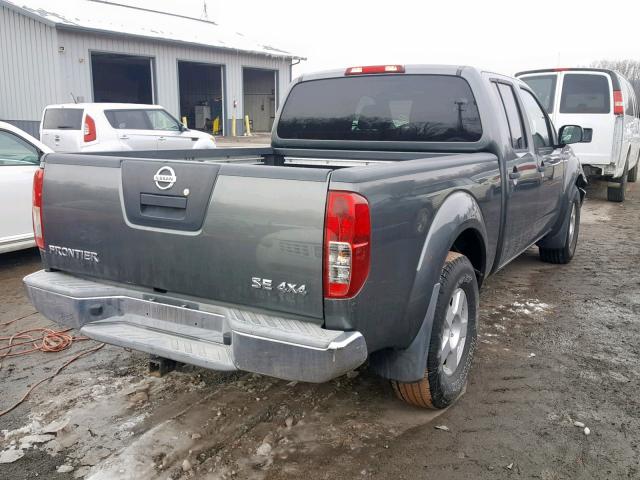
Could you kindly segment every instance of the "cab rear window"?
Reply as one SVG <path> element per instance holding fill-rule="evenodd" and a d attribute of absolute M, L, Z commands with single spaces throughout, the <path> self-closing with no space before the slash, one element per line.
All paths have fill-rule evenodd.
<path fill-rule="evenodd" d="M 610 100 L 611 96 L 608 79 L 605 75 L 597 74 L 567 74 L 564 75 L 560 106 L 560 113 L 591 114 L 610 113 Z"/>
<path fill-rule="evenodd" d="M 277 129 L 278 137 L 285 139 L 385 141 L 458 142 L 476 142 L 482 137 L 482 130 L 478 108 L 469 84 L 461 77 L 445 75 L 382 75 L 378 76 L 349 77 L 314 80 L 300 83 L 293 87 L 283 108 Z"/>
<path fill-rule="evenodd" d="M 82 122 L 83 109 L 73 108 L 50 108 L 45 111 L 43 122 L 43 129 L 55 129 L 80 130 Z"/>

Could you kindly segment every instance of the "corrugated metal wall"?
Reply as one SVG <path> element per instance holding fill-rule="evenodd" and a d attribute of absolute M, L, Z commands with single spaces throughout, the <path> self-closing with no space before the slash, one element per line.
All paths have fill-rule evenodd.
<path fill-rule="evenodd" d="M 243 116 L 242 93 L 242 68 L 246 66 L 278 70 L 279 88 L 280 99 L 284 94 L 290 81 L 290 62 L 286 59 L 176 44 L 148 41 L 130 37 L 104 35 L 58 30 L 58 44 L 65 47 L 65 53 L 59 54 L 63 89 L 77 96 L 82 96 L 87 102 L 92 100 L 91 70 L 90 53 L 95 51 L 139 55 L 153 58 L 155 70 L 155 81 L 156 103 L 162 105 L 178 118 L 179 114 L 179 93 L 177 65 L 178 60 L 192 61 L 224 65 L 226 81 L 225 90 L 227 120 L 232 117 L 233 101 L 237 101 L 236 117 L 239 121 Z"/>
<path fill-rule="evenodd" d="M 57 62 L 58 52 L 57 33 L 55 29 L 2 6 L 0 10 L 0 119 L 19 121 L 39 121 L 44 105 L 61 101 L 59 94 L 59 66 Z"/>
<path fill-rule="evenodd" d="M 43 109 L 47 104 L 72 102 L 71 93 L 89 102 L 93 100 L 92 89 L 90 52 L 95 51 L 139 55 L 153 58 L 155 73 L 155 102 L 167 108 L 175 117 L 179 117 L 179 99 L 177 61 L 182 60 L 224 65 L 226 83 L 224 89 L 227 119 L 231 119 L 234 111 L 233 102 L 237 103 L 235 110 L 238 126 L 242 125 L 243 111 L 242 70 L 244 66 L 278 70 L 278 94 L 280 103 L 290 81 L 290 60 L 253 54 L 163 42 L 159 42 L 118 35 L 99 35 L 89 32 L 78 32 L 53 28 L 4 7 L 0 7 L 0 120 L 39 121 Z M 64 52 L 58 52 L 59 47 L 64 47 Z"/>

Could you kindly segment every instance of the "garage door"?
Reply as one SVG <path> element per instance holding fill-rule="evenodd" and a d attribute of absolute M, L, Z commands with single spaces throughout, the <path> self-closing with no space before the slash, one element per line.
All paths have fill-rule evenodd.
<path fill-rule="evenodd" d="M 154 104 L 152 58 L 118 54 L 92 52 L 91 57 L 93 88 L 93 102 L 108 102 Z"/>

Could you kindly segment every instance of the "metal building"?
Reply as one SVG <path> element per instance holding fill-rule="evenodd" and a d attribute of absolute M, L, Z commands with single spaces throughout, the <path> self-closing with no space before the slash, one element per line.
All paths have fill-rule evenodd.
<path fill-rule="evenodd" d="M 252 41 L 213 22 L 99 0 L 0 0 L 0 119 L 12 123 L 36 136 L 43 109 L 47 104 L 78 102 L 120 102 L 161 104 L 179 119 L 186 117 L 189 127 L 229 135 L 235 118 L 237 135 L 244 132 L 244 116 L 248 115 L 254 131 L 270 131 L 277 108 L 291 79 L 291 66 L 301 58 L 284 51 Z"/>

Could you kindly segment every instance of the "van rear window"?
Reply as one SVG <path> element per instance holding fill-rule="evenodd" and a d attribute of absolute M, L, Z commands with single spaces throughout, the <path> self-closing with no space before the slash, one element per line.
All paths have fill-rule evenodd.
<path fill-rule="evenodd" d="M 469 84 L 461 77 L 445 75 L 381 75 L 375 76 L 332 78 L 302 82 L 293 87 L 283 108 L 277 131 L 279 138 L 288 139 L 382 141 L 461 142 L 476 142 L 482 137 L 482 130 L 478 108 Z"/>
<path fill-rule="evenodd" d="M 82 121 L 83 109 L 71 108 L 52 108 L 46 110 L 45 113 L 43 123 L 43 129 L 55 129 L 80 130 Z"/>
<path fill-rule="evenodd" d="M 565 74 L 562 89 L 560 108 L 560 113 L 595 114 L 610 113 L 610 98 L 611 96 L 608 79 L 605 75 L 597 74 Z"/>
<path fill-rule="evenodd" d="M 521 78 L 534 92 L 547 113 L 552 113 L 553 109 L 556 89 L 557 77 L 556 75 L 538 75 L 540 76 L 527 77 Z"/>

